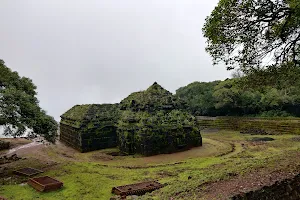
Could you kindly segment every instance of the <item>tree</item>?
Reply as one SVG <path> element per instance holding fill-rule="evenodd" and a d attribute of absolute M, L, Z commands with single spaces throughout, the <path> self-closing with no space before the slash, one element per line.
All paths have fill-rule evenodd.
<path fill-rule="evenodd" d="M 253 69 L 260 69 L 266 66 L 278 67 L 288 63 L 292 63 L 296 66 L 300 65 L 300 0 L 221 0 L 209 17 L 207 17 L 206 22 L 203 28 L 204 35 L 207 39 L 208 45 L 206 50 L 213 58 L 214 64 L 221 62 L 225 63 L 228 70 L 239 68 L 245 73 L 251 73 Z M 272 59 L 272 62 L 266 62 L 266 58 Z"/>
<path fill-rule="evenodd" d="M 39 103 L 37 98 L 36 87 L 29 78 L 24 77 L 20 77 L 17 72 L 14 72 L 6 66 L 3 60 L 0 60 L 0 126 L 4 126 L 4 135 L 19 136 L 23 135 L 26 131 L 31 130 L 29 134 L 36 136 L 38 135 L 42 136 L 49 141 L 54 142 L 57 134 L 57 123 L 53 117 L 49 116 L 39 107 Z"/>
<path fill-rule="evenodd" d="M 262 116 L 266 117 L 283 116 L 300 116 L 300 79 L 298 78 L 300 74 L 300 68 L 298 67 L 286 65 L 280 68 L 276 68 L 259 72 L 255 76 L 250 75 L 239 78 L 227 79 L 223 81 L 218 81 L 206 83 L 202 82 L 195 82 L 180 88 L 176 91 L 176 95 L 185 100 L 188 103 L 187 110 L 194 115 L 217 116 Z M 270 74 L 276 75 L 266 80 L 261 81 L 265 84 L 258 88 L 253 88 L 244 84 L 250 81 L 257 81 L 271 75 Z"/>
<path fill-rule="evenodd" d="M 176 91 L 176 95 L 185 100 L 188 104 L 188 109 L 192 114 L 197 115 L 216 115 L 216 110 L 214 104 L 214 100 L 213 96 L 214 88 L 220 81 L 215 81 L 207 83 L 203 82 L 194 82 L 184 87 L 182 87 L 177 90 Z"/>
<path fill-rule="evenodd" d="M 263 89 L 265 88 L 260 86 L 267 86 L 275 88 L 281 90 L 285 90 L 288 94 L 292 86 L 300 87 L 300 81 L 299 77 L 300 73 L 300 68 L 296 66 L 292 63 L 287 63 L 278 68 L 273 66 L 270 66 L 264 69 L 259 69 L 251 71 L 254 73 L 249 74 L 242 79 L 243 83 L 244 86 L 249 87 L 249 86 L 253 88 L 254 87 L 257 89 Z M 260 87 L 257 87 L 259 83 Z"/>
<path fill-rule="evenodd" d="M 223 81 L 216 86 L 215 85 L 213 96 L 215 100 L 215 105 L 216 109 L 219 109 L 223 115 L 226 114 L 230 114 L 230 115 L 234 114 L 238 114 L 239 110 L 239 106 L 241 101 L 241 95 L 243 91 L 238 87 L 236 87 L 238 80 L 239 79 L 228 79 L 224 81 Z"/>

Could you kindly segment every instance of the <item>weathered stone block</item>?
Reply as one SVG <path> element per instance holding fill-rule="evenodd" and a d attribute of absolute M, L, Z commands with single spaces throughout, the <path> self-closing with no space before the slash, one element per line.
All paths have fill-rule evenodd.
<path fill-rule="evenodd" d="M 85 152 L 102 149 L 116 147 L 117 145 L 117 141 L 116 124 L 119 117 L 119 109 L 117 104 L 106 104 L 98 105 L 94 104 L 92 105 L 79 105 L 75 106 L 61 116 L 60 131 L 60 140 L 64 143 L 82 152 Z"/>
<path fill-rule="evenodd" d="M 202 145 L 202 138 L 199 130 L 196 125 L 196 119 L 188 113 L 184 111 L 185 103 L 180 99 L 176 97 L 156 83 L 144 91 L 131 94 L 120 103 L 121 110 L 123 110 L 118 125 L 118 133 L 119 147 L 122 152 L 128 154 L 140 154 L 148 156 L 157 154 L 170 153 L 185 150 L 192 147 Z"/>

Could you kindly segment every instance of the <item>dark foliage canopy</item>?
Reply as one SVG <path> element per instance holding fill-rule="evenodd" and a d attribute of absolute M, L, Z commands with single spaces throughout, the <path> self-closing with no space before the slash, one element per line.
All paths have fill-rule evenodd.
<path fill-rule="evenodd" d="M 39 107 L 39 103 L 37 98 L 36 87 L 29 78 L 24 77 L 20 77 L 17 72 L 14 72 L 6 66 L 3 60 L 0 60 L 0 126 L 4 126 L 4 134 L 14 136 L 21 136 L 28 130 L 32 131 L 30 134 L 33 136 L 39 135 L 44 137 L 49 141 L 54 142 L 57 132 L 57 123 L 54 118 L 48 115 Z"/>
<path fill-rule="evenodd" d="M 202 82 L 194 82 L 190 84 L 187 86 L 179 88 L 176 92 L 176 95 L 182 99 L 183 99 L 188 102 L 188 110 L 195 115 L 215 115 L 216 111 L 214 103 L 213 98 L 214 87 L 220 83 L 220 81 L 216 81 L 212 82 L 208 82 L 210 83 Z"/>
<path fill-rule="evenodd" d="M 252 70 L 271 65 L 274 67 L 282 66 L 282 64 L 292 63 L 299 66 L 300 64 L 300 0 L 221 0 L 209 17 L 207 17 L 206 22 L 203 28 L 204 35 L 207 39 L 208 45 L 206 49 L 209 54 L 213 57 L 214 64 L 224 62 L 229 70 L 231 69 L 238 68 L 247 73 L 252 72 Z"/>

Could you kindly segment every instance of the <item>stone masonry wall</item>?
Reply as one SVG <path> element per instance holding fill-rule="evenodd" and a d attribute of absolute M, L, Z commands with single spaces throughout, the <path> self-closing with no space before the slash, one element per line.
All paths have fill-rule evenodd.
<path fill-rule="evenodd" d="M 291 119 L 285 118 L 260 118 L 238 117 L 202 117 L 197 117 L 198 125 L 202 128 L 215 128 L 229 130 L 241 131 L 247 129 L 260 129 L 265 131 L 269 133 L 282 134 L 300 134 L 300 120 L 292 118 Z"/>
<path fill-rule="evenodd" d="M 279 182 L 277 182 L 273 185 L 269 186 L 266 186 L 259 190 L 250 192 L 242 195 L 238 195 L 232 198 L 232 200 L 299 200 L 300 198 L 300 174 L 299 174 L 292 179 L 287 179 L 283 181 Z"/>
<path fill-rule="evenodd" d="M 101 127 L 96 127 L 89 129 L 84 129 L 82 130 L 81 139 L 81 146 L 82 152 L 86 152 L 95 150 L 118 147 L 117 146 L 117 140 L 116 127 L 113 125 L 107 125 L 109 126 Z"/>
<path fill-rule="evenodd" d="M 60 126 L 60 141 L 61 141 L 71 147 L 80 151 L 82 151 L 81 145 L 81 141 L 80 130 L 67 125 L 61 123 Z"/>

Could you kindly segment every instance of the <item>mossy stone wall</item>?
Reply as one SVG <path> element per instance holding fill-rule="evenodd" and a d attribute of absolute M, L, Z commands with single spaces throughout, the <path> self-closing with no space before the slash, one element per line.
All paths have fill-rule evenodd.
<path fill-rule="evenodd" d="M 261 129 L 271 133 L 280 134 L 300 134 L 300 119 L 296 118 L 259 118 L 237 117 L 197 117 L 198 125 L 202 128 L 216 128 L 228 130 L 234 130 L 239 131 L 247 129 Z"/>
<path fill-rule="evenodd" d="M 187 103 L 155 83 L 145 91 L 133 93 L 123 100 L 118 104 L 103 104 L 79 105 L 75 106 L 62 115 L 60 134 L 61 141 L 83 152 L 119 146 L 120 150 L 126 153 L 131 154 L 156 155 L 154 154 L 169 153 L 186 149 L 195 146 L 202 146 L 202 138 L 194 117 L 185 111 Z"/>
<path fill-rule="evenodd" d="M 80 151 L 82 151 L 81 141 L 81 137 L 80 130 L 77 128 L 72 127 L 61 123 L 60 126 L 60 141 L 66 144 L 71 147 Z"/>
<path fill-rule="evenodd" d="M 117 143 L 116 123 L 119 118 L 119 108 L 117 104 L 92 104 L 90 105 L 79 105 L 75 106 L 61 116 L 62 118 L 61 122 L 60 137 L 61 141 L 72 147 L 81 151 L 81 152 L 85 152 L 102 149 L 116 147 Z"/>
<path fill-rule="evenodd" d="M 291 179 L 287 179 L 283 181 L 279 182 L 277 182 L 274 184 L 270 186 L 266 186 L 258 190 L 249 192 L 244 194 L 235 196 L 230 199 L 235 200 L 299 200 L 300 198 L 300 193 L 299 189 L 300 181 L 300 174 Z"/>
<path fill-rule="evenodd" d="M 188 113 L 184 111 L 186 103 L 178 97 L 176 97 L 156 83 L 155 83 L 144 91 L 133 93 L 123 100 L 121 101 L 120 106 L 122 113 L 118 125 L 119 148 L 123 153 L 130 154 L 140 154 L 148 156 L 157 154 L 170 153 L 202 145 L 202 138 L 199 130 L 196 124 L 196 119 Z"/>
<path fill-rule="evenodd" d="M 81 140 L 82 152 L 86 152 L 96 150 L 108 148 L 112 148 L 117 146 L 117 139 L 116 126 L 113 124 L 103 127 L 98 127 L 96 126 L 92 128 L 89 128 L 81 130 Z"/>
<path fill-rule="evenodd" d="M 141 130 L 128 130 L 123 134 L 120 135 L 120 142 L 119 147 L 121 151 L 130 154 L 140 154 L 148 156 L 159 154 L 164 154 L 176 152 L 188 149 L 192 147 L 202 146 L 202 138 L 200 133 L 198 129 L 194 129 L 189 127 L 181 129 L 173 129 L 175 128 L 166 129 L 165 128 L 166 132 L 161 131 L 164 129 L 153 129 L 151 134 L 142 134 L 144 133 L 136 134 Z"/>

